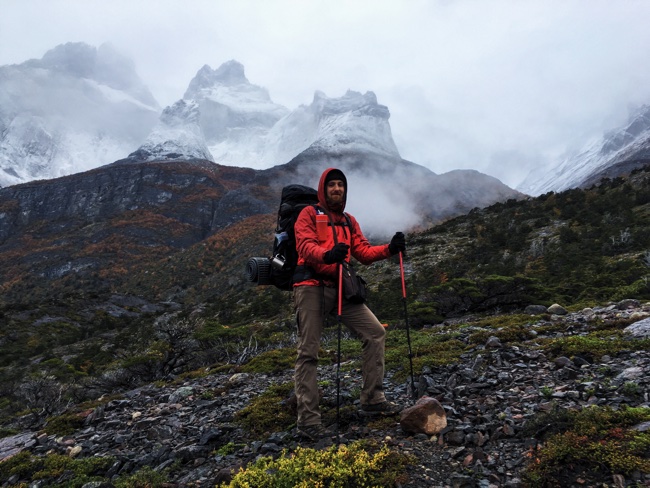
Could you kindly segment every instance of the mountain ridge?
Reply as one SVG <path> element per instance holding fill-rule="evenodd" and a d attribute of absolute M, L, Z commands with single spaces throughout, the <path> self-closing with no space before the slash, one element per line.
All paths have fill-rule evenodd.
<path fill-rule="evenodd" d="M 530 195 L 537 195 L 550 191 L 561 191 L 571 188 L 584 187 L 598 183 L 603 178 L 610 178 L 628 174 L 632 170 L 644 166 L 650 159 L 650 105 L 643 105 L 631 113 L 626 124 L 589 141 L 577 153 L 567 155 L 552 169 L 539 168 L 529 174 L 525 180 L 516 189 Z"/>

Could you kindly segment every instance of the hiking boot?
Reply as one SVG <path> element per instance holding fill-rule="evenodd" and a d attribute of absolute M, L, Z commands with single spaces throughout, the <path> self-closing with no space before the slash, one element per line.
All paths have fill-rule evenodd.
<path fill-rule="evenodd" d="M 363 416 L 392 416 L 401 413 L 402 407 L 392 402 L 385 401 L 377 404 L 362 405 L 359 413 Z"/>
<path fill-rule="evenodd" d="M 319 440 L 329 436 L 328 431 L 320 424 L 314 424 L 316 425 L 302 426 L 298 426 L 297 431 L 299 436 L 304 439 L 315 442 Z"/>

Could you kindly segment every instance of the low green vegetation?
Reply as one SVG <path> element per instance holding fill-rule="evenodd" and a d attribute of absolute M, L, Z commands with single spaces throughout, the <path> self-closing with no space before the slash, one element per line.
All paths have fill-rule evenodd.
<path fill-rule="evenodd" d="M 420 374 L 424 366 L 437 366 L 449 364 L 456 362 L 467 347 L 463 342 L 458 339 L 457 334 L 449 333 L 441 333 L 435 329 L 410 330 L 411 349 L 414 374 Z M 395 373 L 395 381 L 403 381 L 410 373 L 408 342 L 407 331 L 403 329 L 389 330 L 386 341 L 386 367 Z"/>
<path fill-rule="evenodd" d="M 535 334 L 530 325 L 538 321 L 540 317 L 522 314 L 511 314 L 507 315 L 499 315 L 485 318 L 471 323 L 472 328 L 480 329 L 470 335 L 469 340 L 470 344 L 481 345 L 485 344 L 489 337 L 494 336 L 504 343 L 513 343 L 522 342 L 534 338 Z"/>
<path fill-rule="evenodd" d="M 601 330 L 590 332 L 584 335 L 577 335 L 561 337 L 554 339 L 547 339 L 542 341 L 542 349 L 552 357 L 566 356 L 570 358 L 575 356 L 579 356 L 596 360 L 605 355 L 614 355 L 621 351 L 647 350 L 650 346 L 650 339 L 635 339 L 623 337 L 620 331 Z"/>
<path fill-rule="evenodd" d="M 633 426 L 650 420 L 650 408 L 641 407 L 633 408 L 623 406 L 619 411 L 608 407 L 591 407 L 576 411 L 563 410 L 557 409 L 549 413 L 541 414 L 527 424 L 525 434 L 535 436 L 544 440 L 540 446 L 530 452 L 531 459 L 524 475 L 531 487 L 562 486 L 574 479 L 576 469 L 597 481 L 611 478 L 614 473 L 628 475 L 636 471 L 644 473 L 650 472 L 650 460 L 647 455 L 650 450 L 650 432 L 637 430 Z"/>
<path fill-rule="evenodd" d="M 294 367 L 296 356 L 296 348 L 281 348 L 264 352 L 254 357 L 247 363 L 241 367 L 241 372 L 256 373 L 271 373 L 280 372 Z"/>
<path fill-rule="evenodd" d="M 551 192 L 536 198 L 499 203 L 484 209 L 475 209 L 469 213 L 409 237 L 409 245 L 415 248 L 411 256 L 413 271 L 409 281 L 409 288 L 420 305 L 411 307 L 416 320 L 421 309 L 430 317 L 456 315 L 497 308 L 507 312 L 532 303 L 549 304 L 599 303 L 627 298 L 650 299 L 648 250 L 650 246 L 650 192 L 648 188 L 648 170 L 638 170 L 628 178 L 617 178 L 590 189 L 573 189 L 558 193 Z M 436 255 L 434 260 L 429 253 L 414 251 L 428 249 Z"/>
<path fill-rule="evenodd" d="M 289 383 L 273 385 L 264 392 L 253 399 L 248 406 L 236 414 L 235 420 L 254 436 L 261 438 L 273 432 L 277 432 L 288 429 L 291 425 L 295 423 L 295 418 L 284 404 L 289 394 L 293 388 L 293 383 Z"/>
<path fill-rule="evenodd" d="M 64 413 L 64 414 L 48 418 L 45 426 L 45 430 L 48 435 L 53 435 L 62 436 L 71 434 L 82 427 L 84 423 L 84 417 L 78 413 Z"/>
<path fill-rule="evenodd" d="M 279 458 L 264 457 L 236 473 L 231 482 L 220 485 L 220 488 L 270 487 L 279 488 L 310 488 L 314 487 L 365 488 L 395 486 L 398 481 L 403 480 L 405 466 L 414 460 L 398 452 L 390 450 L 387 446 L 375 446 L 368 443 L 356 442 L 349 445 L 333 446 L 325 450 L 317 450 L 299 447 L 292 453 L 285 451 Z"/>
<path fill-rule="evenodd" d="M 361 272 L 373 286 L 369 306 L 388 326 L 386 340 L 386 367 L 394 381 L 405 381 L 410 373 L 406 318 L 415 375 L 425 368 L 457 363 L 466 352 L 479 350 L 492 335 L 509 347 L 528 342 L 551 358 L 581 356 L 591 362 L 626 351 L 649 350 L 650 339 L 627 338 L 621 331 L 632 319 L 604 322 L 598 318 L 581 325 L 581 335 L 571 335 L 572 324 L 552 322 L 547 314 L 532 316 L 521 313 L 526 305 L 559 303 L 572 310 L 627 298 L 650 300 L 650 173 L 641 171 L 626 179 L 618 178 L 587 190 L 577 189 L 493 205 L 408 236 L 406 314 L 396 262 L 388 260 Z M 219 245 L 202 243 L 163 261 L 139 262 L 142 272 L 130 290 L 155 302 L 174 288 L 186 308 L 176 313 L 135 313 L 126 305 L 122 314 L 111 314 L 109 299 L 120 281 L 67 279 L 63 287 L 44 288 L 45 279 L 23 284 L 26 302 L 0 304 L 0 420 L 0 437 L 22 431 L 15 420 L 23 416 L 47 434 L 66 435 L 79 429 L 84 421 L 80 409 L 66 410 L 69 404 L 89 399 L 90 391 L 118 392 L 149 381 L 163 385 L 218 372 L 278 373 L 293 368 L 296 354 L 296 332 L 290 295 L 271 287 L 253 287 L 231 277 L 252 250 L 238 244 L 260 243 L 259 234 L 252 230 L 246 243 L 231 237 Z M 647 410 L 625 409 L 618 411 L 597 408 L 579 412 L 555 412 L 536 426 L 543 444 L 535 453 L 527 475 L 532 486 L 544 479 L 559 478 L 570 463 L 601 474 L 647 470 L 648 435 L 629 429 L 633 422 L 647 419 Z M 292 486 L 315 486 L 328 480 L 309 476 L 310 463 L 336 465 L 340 476 L 350 476 L 346 486 L 391 486 L 403 467 L 380 448 L 354 445 L 345 450 L 318 454 L 305 450 L 251 467 L 231 486 L 245 486 L 249 479 L 272 480 Z M 56 480 L 57 486 L 80 486 L 84 481 L 101 480 L 107 458 L 79 460 L 53 455 L 34 457 L 23 453 L 0 464 L 1 482 L 13 473 L 30 480 Z M 254 438 L 291 428 L 296 420 L 286 403 L 293 384 L 273 385 L 237 414 L 236 419 Z M 358 369 L 362 344 L 344 328 L 340 353 L 345 369 Z M 332 365 L 337 361 L 337 325 L 330 321 L 323 334 L 320 365 Z M 166 475 L 145 468 L 115 486 L 162 486 Z M 643 393 L 638 383 L 628 382 L 618 386 L 620 395 L 637 400 Z M 335 409 L 325 403 L 322 420 L 331 425 Z M 343 427 L 355 415 L 349 406 L 341 409 Z M 541 385 L 538 394 L 552 401 L 553 386 Z M 394 478 L 382 477 L 367 466 L 380 466 Z M 274 225 L 271 218 L 258 228 L 265 233 Z M 203 399 L 215 398 L 219 390 L 203 392 Z M 225 445 L 219 453 L 227 454 L 237 446 Z M 563 426 L 560 430 L 547 429 L 546 425 Z M 460 316 L 464 322 L 447 326 Z"/>
<path fill-rule="evenodd" d="M 11 477 L 16 476 L 21 480 L 27 480 L 37 486 L 47 487 L 80 488 L 87 483 L 96 482 L 111 482 L 115 488 L 162 488 L 168 480 L 168 471 L 157 472 L 147 466 L 130 475 L 121 476 L 115 480 L 109 480 L 105 475 L 117 459 L 110 457 L 95 457 L 76 459 L 66 455 L 58 454 L 49 454 L 45 456 L 36 456 L 24 451 L 0 463 L 0 483 L 6 483 Z M 27 486 L 25 483 L 18 485 L 11 485 L 18 487 Z"/>

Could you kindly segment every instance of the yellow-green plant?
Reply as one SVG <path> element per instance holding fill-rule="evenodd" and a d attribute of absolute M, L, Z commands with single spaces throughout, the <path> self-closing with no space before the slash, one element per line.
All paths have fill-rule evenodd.
<path fill-rule="evenodd" d="M 342 445 L 319 451 L 312 449 L 298 447 L 292 454 L 285 450 L 279 458 L 265 457 L 259 459 L 245 469 L 241 468 L 229 484 L 220 484 L 220 488 L 270 487 L 275 488 L 363 488 L 395 486 L 398 480 L 404 481 L 404 469 L 413 459 L 392 451 L 385 445 L 371 453 L 362 442 L 355 442 L 348 446 Z"/>

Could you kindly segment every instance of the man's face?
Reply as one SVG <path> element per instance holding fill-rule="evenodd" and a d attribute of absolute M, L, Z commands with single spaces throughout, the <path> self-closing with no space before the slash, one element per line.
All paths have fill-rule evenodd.
<path fill-rule="evenodd" d="M 344 184 L 342 180 L 331 180 L 327 183 L 326 192 L 327 200 L 330 205 L 340 205 L 344 203 L 345 188 Z"/>

